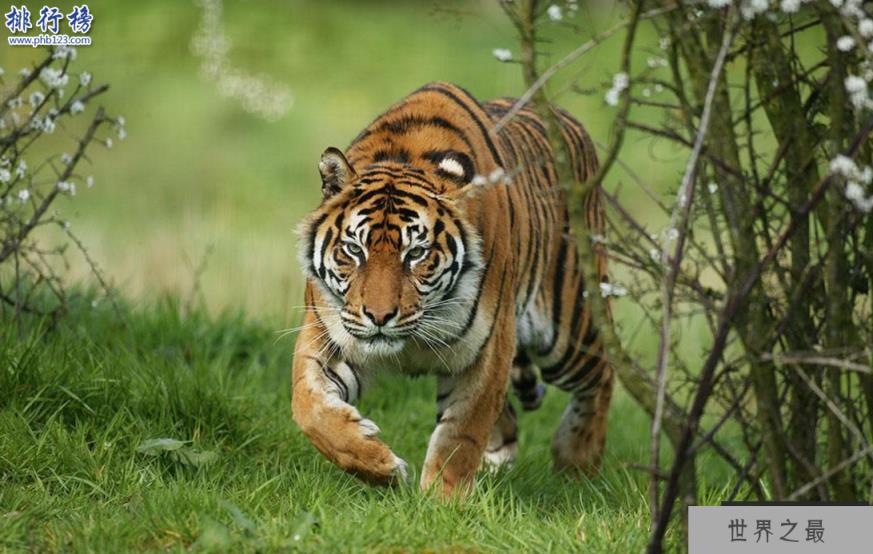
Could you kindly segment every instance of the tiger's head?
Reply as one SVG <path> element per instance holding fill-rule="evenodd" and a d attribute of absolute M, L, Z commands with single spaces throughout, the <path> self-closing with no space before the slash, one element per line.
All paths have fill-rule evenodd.
<path fill-rule="evenodd" d="M 348 357 L 361 358 L 398 354 L 409 342 L 432 347 L 443 345 L 461 330 L 473 306 L 482 266 L 479 236 L 464 215 L 464 192 L 470 185 L 473 167 L 468 157 L 458 152 L 429 152 L 427 158 L 432 166 L 425 169 L 398 162 L 377 163 L 366 167 L 358 174 L 338 149 L 328 148 L 319 162 L 323 199 L 321 205 L 304 220 L 300 228 L 300 262 L 307 275 L 321 290 L 321 304 L 314 309 L 332 338 Z"/>

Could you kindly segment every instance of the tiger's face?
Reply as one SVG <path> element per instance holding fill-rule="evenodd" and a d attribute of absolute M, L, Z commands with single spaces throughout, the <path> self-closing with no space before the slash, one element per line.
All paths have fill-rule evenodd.
<path fill-rule="evenodd" d="M 433 348 L 445 344 L 466 319 L 478 280 L 481 264 L 478 236 L 465 220 L 455 199 L 439 192 L 446 189 L 439 180 L 455 177 L 442 169 L 463 170 L 459 163 L 444 162 L 432 173 L 405 165 L 392 163 L 370 166 L 359 175 L 355 174 L 338 150 L 328 149 L 321 161 L 324 201 L 304 222 L 301 231 L 301 264 L 320 288 L 323 305 L 315 309 L 335 343 L 350 357 L 386 356 L 399 353 L 410 342 Z"/>

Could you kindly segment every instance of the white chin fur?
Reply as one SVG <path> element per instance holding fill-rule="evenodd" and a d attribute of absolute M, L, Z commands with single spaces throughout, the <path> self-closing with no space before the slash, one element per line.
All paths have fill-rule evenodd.
<path fill-rule="evenodd" d="M 404 341 L 400 340 L 392 340 L 388 341 L 382 340 L 373 342 L 369 341 L 358 341 L 358 345 L 359 349 L 365 356 L 382 357 L 394 355 L 400 353 L 404 345 Z"/>

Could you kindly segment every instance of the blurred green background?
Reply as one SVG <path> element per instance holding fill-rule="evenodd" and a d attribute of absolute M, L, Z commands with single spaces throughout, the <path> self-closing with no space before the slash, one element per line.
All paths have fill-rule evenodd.
<path fill-rule="evenodd" d="M 59 206 L 112 281 L 133 299 L 145 302 L 168 292 L 187 296 L 194 288 L 196 268 L 206 262 L 200 279 L 203 298 L 211 309 L 242 307 L 246 312 L 293 322 L 300 314 L 293 308 L 302 304 L 302 280 L 296 261 L 294 227 L 305 213 L 317 206 L 320 185 L 315 168 L 320 154 L 327 145 L 343 147 L 378 114 L 406 94 L 429 81 L 446 80 L 461 84 L 481 100 L 524 92 L 519 64 L 497 62 L 491 50 L 505 47 L 517 54 L 516 35 L 495 1 L 445 2 L 306 2 L 224 1 L 221 23 L 229 41 L 229 64 L 248 73 L 264 76 L 293 93 L 294 101 L 286 116 L 272 122 L 245 110 L 240 102 L 222 95 L 215 82 L 204 76 L 191 44 L 204 12 L 198 2 L 175 0 L 128 2 L 91 1 L 93 46 L 79 48 L 73 71 L 92 71 L 96 83 L 110 83 L 111 89 L 98 102 L 126 118 L 128 137 L 110 150 L 97 147 L 91 157 L 95 185 Z M 595 141 L 605 145 L 616 110 L 602 100 L 616 70 L 622 37 L 621 32 L 566 70 L 552 85 L 553 96 L 587 126 Z M 583 5 L 578 15 L 544 25 L 546 40 L 540 46 L 544 63 L 556 60 L 622 15 L 608 3 L 594 9 Z M 630 135 L 622 159 L 653 183 L 678 183 L 684 154 L 663 143 L 641 142 Z M 639 189 L 617 168 L 606 183 L 612 191 L 627 179 L 622 196 L 637 216 L 656 223 L 659 216 Z M 30 48 L 4 46 L 0 48 L 8 85 L 20 67 L 34 63 L 43 53 Z M 646 27 L 638 38 L 637 47 L 661 56 L 655 31 Z M 87 278 L 84 262 L 75 254 L 70 256 L 72 278 Z M 72 2 L 56 3 L 68 14 Z M 56 138 L 73 142 L 74 132 Z"/>

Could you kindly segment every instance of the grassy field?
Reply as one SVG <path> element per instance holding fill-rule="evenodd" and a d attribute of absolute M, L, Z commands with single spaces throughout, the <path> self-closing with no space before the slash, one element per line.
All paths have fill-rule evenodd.
<path fill-rule="evenodd" d="M 570 552 L 639 552 L 647 535 L 646 487 L 641 473 L 627 466 L 647 460 L 648 418 L 621 392 L 613 405 L 603 473 L 590 481 L 555 474 L 550 467 L 549 441 L 566 399 L 553 389 L 539 411 L 521 415 L 520 458 L 515 468 L 482 478 L 475 493 L 464 503 L 439 504 L 421 495 L 414 484 L 388 489 L 373 488 L 337 470 L 312 448 L 290 419 L 289 386 L 290 339 L 279 340 L 272 325 L 231 315 L 210 319 L 198 309 L 184 316 L 181 303 L 167 300 L 142 310 L 123 309 L 124 325 L 105 302 L 92 309 L 86 300 L 58 327 L 31 322 L 22 340 L 11 325 L 0 331 L 0 536 L 0 551 L 185 551 L 193 545 L 206 551 L 395 551 Z M 385 377 L 363 401 L 362 411 L 381 425 L 385 439 L 416 468 L 420 468 L 435 414 L 433 380 Z M 179 450 L 139 452 L 137 448 L 153 438 L 187 441 Z M 715 493 L 724 483 L 714 470 L 705 479 Z"/>

